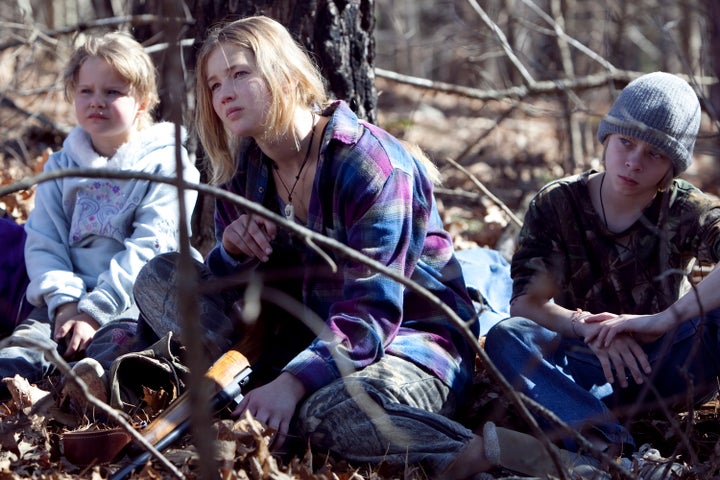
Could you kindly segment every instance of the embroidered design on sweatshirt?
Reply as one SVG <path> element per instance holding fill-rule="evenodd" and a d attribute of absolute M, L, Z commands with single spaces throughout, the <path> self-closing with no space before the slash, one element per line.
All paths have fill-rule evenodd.
<path fill-rule="evenodd" d="M 93 235 L 111 238 L 121 242 L 125 239 L 130 226 L 126 223 L 132 221 L 133 214 L 138 205 L 137 201 L 127 199 L 120 186 L 108 180 L 103 181 L 93 181 L 87 184 L 85 188 L 78 190 L 70 233 L 70 244 L 76 244 Z"/>

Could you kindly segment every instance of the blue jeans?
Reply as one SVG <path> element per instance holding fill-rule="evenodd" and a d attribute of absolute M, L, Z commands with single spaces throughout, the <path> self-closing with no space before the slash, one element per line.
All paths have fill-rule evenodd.
<path fill-rule="evenodd" d="M 570 426 L 582 432 L 594 431 L 625 451 L 635 449 L 634 440 L 622 421 L 625 413 L 651 410 L 661 402 L 675 408 L 705 401 L 717 392 L 717 378 L 720 371 L 718 334 L 720 322 L 720 310 L 708 312 L 703 323 L 698 319 L 685 322 L 673 332 L 669 332 L 655 342 L 643 346 L 652 367 L 648 385 L 635 383 L 630 375 L 626 389 L 606 381 L 598 359 L 582 341 L 564 337 L 525 318 L 515 317 L 504 320 L 493 327 L 487 335 L 485 349 L 490 359 L 511 385 L 545 407 Z M 535 415 L 543 428 L 551 431 L 555 425 L 540 414 Z M 576 450 L 577 446 L 571 439 L 563 441 L 565 449 Z"/>
<path fill-rule="evenodd" d="M 47 307 L 33 309 L 29 316 L 18 325 L 10 336 L 3 341 L 10 344 L 0 350 L 0 379 L 18 374 L 32 383 L 37 383 L 44 377 L 55 372 L 55 367 L 38 348 L 13 345 L 13 339 L 27 339 L 37 342 L 45 348 L 56 350 L 62 355 L 64 348 L 62 344 L 58 345 L 52 338 L 53 322 L 49 319 Z M 96 333 L 83 356 L 94 358 L 107 370 L 114 359 L 135 349 L 135 340 L 138 312 L 136 307 L 131 307 L 115 319 L 102 326 Z M 0 398 L 7 397 L 8 392 L 4 382 L 0 382 Z"/>

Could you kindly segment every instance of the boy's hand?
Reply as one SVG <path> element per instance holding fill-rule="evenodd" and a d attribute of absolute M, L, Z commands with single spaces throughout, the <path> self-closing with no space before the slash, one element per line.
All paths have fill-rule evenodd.
<path fill-rule="evenodd" d="M 652 371 L 647 355 L 636 341 L 632 337 L 624 333 L 616 336 L 614 341 L 607 347 L 601 346 L 597 340 L 588 343 L 588 345 L 598 358 L 607 381 L 612 384 L 617 380 L 622 388 L 629 387 L 628 376 L 631 376 L 638 385 L 644 383 L 644 375 L 650 375 Z"/>
<path fill-rule="evenodd" d="M 635 339 L 641 343 L 651 343 L 659 338 L 676 325 L 670 315 L 662 315 L 666 312 L 662 312 L 654 315 L 622 315 L 607 321 L 603 321 L 593 337 L 587 341 L 597 341 L 598 344 L 604 347 L 608 347 L 619 334 L 626 333 L 632 335 Z"/>

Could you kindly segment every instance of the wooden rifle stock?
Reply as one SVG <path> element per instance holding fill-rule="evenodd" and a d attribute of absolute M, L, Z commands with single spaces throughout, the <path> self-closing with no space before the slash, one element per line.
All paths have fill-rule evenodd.
<path fill-rule="evenodd" d="M 213 411 L 220 410 L 241 395 L 241 388 L 246 382 L 251 371 L 249 361 L 239 350 L 237 345 L 221 356 L 206 372 L 205 377 L 213 381 L 215 389 L 211 402 Z M 144 429 L 140 432 L 143 438 L 151 444 L 158 450 L 164 449 L 180 437 L 189 428 L 192 408 L 188 390 L 179 397 Z M 138 468 L 143 466 L 150 457 L 150 452 L 144 452 L 125 467 L 113 475 L 109 480 L 123 480 Z"/>

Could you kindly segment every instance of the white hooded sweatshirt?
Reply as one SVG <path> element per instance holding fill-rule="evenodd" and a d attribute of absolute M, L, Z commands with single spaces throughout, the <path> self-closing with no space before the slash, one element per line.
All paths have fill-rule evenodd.
<path fill-rule="evenodd" d="M 30 282 L 27 293 L 29 302 L 38 307 L 46 305 L 51 319 L 60 305 L 77 301 L 79 311 L 87 313 L 103 325 L 133 305 L 132 288 L 138 272 L 154 256 L 179 249 L 179 211 L 177 189 L 172 185 L 139 179 L 114 179 L 66 177 L 38 184 L 34 205 L 26 224 L 27 239 L 25 248 L 26 264 Z M 93 149 L 88 133 L 80 127 L 75 127 L 64 141 L 62 150 L 51 155 L 43 170 L 47 172 L 72 168 L 101 168 L 142 172 L 170 177 L 175 177 L 175 126 L 171 123 L 158 123 L 139 132 L 110 158 L 103 157 Z M 198 183 L 200 175 L 182 147 L 183 179 Z M 188 224 L 197 199 L 197 191 L 186 190 L 185 198 Z"/>

